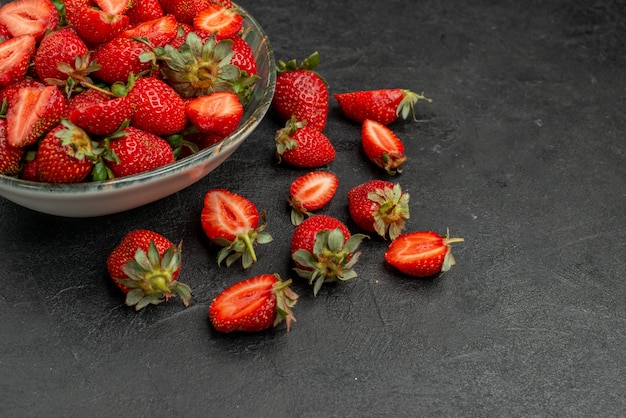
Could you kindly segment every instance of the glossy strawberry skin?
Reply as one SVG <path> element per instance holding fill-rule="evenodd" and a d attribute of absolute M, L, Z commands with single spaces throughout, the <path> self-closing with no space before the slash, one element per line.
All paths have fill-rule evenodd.
<path fill-rule="evenodd" d="M 164 46 L 166 44 L 176 37 L 178 29 L 178 23 L 173 15 L 165 15 L 151 20 L 142 22 L 136 25 L 131 27 L 120 34 L 120 36 L 130 38 L 145 38 L 152 45 L 156 47 Z"/>
<path fill-rule="evenodd" d="M 107 161 L 106 164 L 117 178 L 136 174 L 154 169 L 165 165 L 174 162 L 174 157 L 172 148 L 166 140 L 158 136 L 131 126 L 124 129 L 127 135 L 114 139 L 110 141 L 110 149 L 116 154 L 120 161 L 119 162 Z"/>
<path fill-rule="evenodd" d="M 307 168 L 317 168 L 328 164 L 334 160 L 336 156 L 336 150 L 328 138 L 320 131 L 305 124 L 296 121 L 293 117 L 283 129 L 278 130 L 275 137 L 276 149 L 276 153 L 279 163 L 283 162 L 296 167 Z"/>
<path fill-rule="evenodd" d="M 0 174 L 9 175 L 17 175 L 20 170 L 20 164 L 24 149 L 11 146 L 8 142 L 6 135 L 6 120 L 0 117 Z"/>
<path fill-rule="evenodd" d="M 144 43 L 133 39 L 122 36 L 118 36 L 111 40 L 101 44 L 95 48 L 92 60 L 99 64 L 101 68 L 93 73 L 93 76 L 107 83 L 112 84 L 116 82 L 126 83 L 131 73 L 137 75 L 151 68 L 151 62 L 141 62 L 139 57 L 142 53 L 150 51 L 150 47 Z"/>
<path fill-rule="evenodd" d="M 240 36 L 232 36 L 233 45 L 232 46 L 233 56 L 230 62 L 238 67 L 243 71 L 245 71 L 249 77 L 257 74 L 257 64 L 251 46 Z"/>
<path fill-rule="evenodd" d="M 71 98 L 66 109 L 66 113 L 69 120 L 89 133 L 95 135 L 109 135 L 115 132 L 125 121 L 130 120 L 134 112 L 130 98 L 127 96 L 112 98 L 104 93 L 96 90 L 86 90 Z"/>
<path fill-rule="evenodd" d="M 0 89 L 4 88 L 23 80 L 26 74 L 30 60 L 34 56 L 36 49 L 36 41 L 34 37 L 30 35 L 17 36 L 0 43 Z"/>
<path fill-rule="evenodd" d="M 160 2 L 165 12 L 174 15 L 179 22 L 192 25 L 195 16 L 203 9 L 213 3 L 211 0 L 169 0 Z"/>
<path fill-rule="evenodd" d="M 116 15 L 112 15 L 98 9 L 91 7 L 91 2 L 88 0 L 65 0 L 65 6 L 67 19 L 77 31 L 80 36 L 88 45 L 95 46 L 110 41 L 129 27 L 130 22 L 129 17 L 123 14 Z"/>
<path fill-rule="evenodd" d="M 141 23 L 162 17 L 165 15 L 163 8 L 159 0 L 141 0 L 143 1 L 138 1 L 125 13 L 129 18 L 129 26 L 135 26 Z"/>
<path fill-rule="evenodd" d="M 67 79 L 68 75 L 60 71 L 56 66 L 60 63 L 66 63 L 73 67 L 75 57 L 79 56 L 83 56 L 88 52 L 88 48 L 84 41 L 78 35 L 74 29 L 70 27 L 65 27 L 47 34 L 39 45 L 34 60 L 35 70 L 40 80 L 44 80 L 47 78 L 53 78 L 63 80 Z"/>
<path fill-rule="evenodd" d="M 411 114 L 415 120 L 414 104 L 419 100 L 432 101 L 422 94 L 418 94 L 405 89 L 379 89 L 335 94 L 334 96 L 345 116 L 352 120 L 361 123 L 368 119 L 373 120 L 385 125 L 392 123 L 400 117 L 405 119 Z"/>
<path fill-rule="evenodd" d="M 163 81 L 152 77 L 148 77 L 138 79 L 129 93 L 129 97 L 134 107 L 134 111 L 131 121 L 131 125 L 148 132 L 158 135 L 167 135 L 177 133 L 183 130 L 187 124 L 187 117 L 185 111 L 185 104 L 183 100 L 176 91 Z"/>
<path fill-rule="evenodd" d="M 381 123 L 368 119 L 363 122 L 362 129 L 362 146 L 365 153 L 369 160 L 379 167 L 385 170 L 388 174 L 392 175 L 402 172 L 402 165 L 406 162 L 406 157 L 404 153 L 404 144 L 395 134 L 391 129 Z"/>

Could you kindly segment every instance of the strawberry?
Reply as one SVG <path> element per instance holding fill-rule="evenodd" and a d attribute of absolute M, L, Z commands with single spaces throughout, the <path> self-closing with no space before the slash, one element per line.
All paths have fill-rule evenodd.
<path fill-rule="evenodd" d="M 410 113 L 415 121 L 415 104 L 421 99 L 432 103 L 432 99 L 426 98 L 423 93 L 418 94 L 406 89 L 380 89 L 376 90 L 360 91 L 336 94 L 333 94 L 345 116 L 357 122 L 362 123 L 367 119 L 374 120 L 384 125 L 387 125 L 393 122 L 399 117 L 407 119 Z"/>
<path fill-rule="evenodd" d="M 0 43 L 4 42 L 11 38 L 13 38 L 12 37 L 5 25 L 0 24 Z"/>
<path fill-rule="evenodd" d="M 194 17 L 203 9 L 204 9 L 214 2 L 211 0 L 169 0 L 161 2 L 163 8 L 166 13 L 173 14 L 176 18 L 178 22 L 192 25 Z"/>
<path fill-rule="evenodd" d="M 403 273 L 411 276 L 420 277 L 427 277 L 432 276 L 440 272 L 446 272 L 456 264 L 455 260 L 451 252 L 450 244 L 464 241 L 463 238 L 449 238 L 449 232 L 442 236 L 435 232 L 429 231 L 419 231 L 401 235 L 390 244 L 385 254 L 385 261 Z"/>
<path fill-rule="evenodd" d="M 322 131 L 326 124 L 328 112 L 328 87 L 324 79 L 317 73 L 312 70 L 319 64 L 319 54 L 316 51 L 298 65 L 294 59 L 288 62 L 279 61 L 277 68 L 277 73 L 275 89 L 272 106 L 279 118 L 284 121 L 289 121 L 294 114 L 298 121 L 305 121 L 309 127 Z"/>
<path fill-rule="evenodd" d="M 17 175 L 20 170 L 20 163 L 25 149 L 11 146 L 8 142 L 6 132 L 6 120 L 0 117 L 0 174 L 7 175 Z"/>
<path fill-rule="evenodd" d="M 34 55 L 36 51 L 36 39 L 31 35 L 21 35 L 0 43 L 0 89 L 4 88 L 24 79 L 31 59 Z"/>
<path fill-rule="evenodd" d="M 220 39 L 231 38 L 240 32 L 243 26 L 243 17 L 237 8 L 231 8 L 215 3 L 211 3 L 197 13 L 193 20 L 193 26 L 196 31 L 208 34 L 215 34 L 216 39 Z"/>
<path fill-rule="evenodd" d="M 234 54 L 230 62 L 232 64 L 240 68 L 240 70 L 245 71 L 248 76 L 253 76 L 257 74 L 257 65 L 253 50 L 245 39 L 240 36 L 234 36 L 230 39 L 233 41 L 232 50 Z"/>
<path fill-rule="evenodd" d="M 295 167 L 312 168 L 320 167 L 330 163 L 335 159 L 336 152 L 330 140 L 320 131 L 315 128 L 310 127 L 304 122 L 297 122 L 294 116 L 286 124 L 284 128 L 278 130 L 275 135 L 276 155 L 279 163 L 284 162 Z"/>
<path fill-rule="evenodd" d="M 74 64 L 75 58 L 84 56 L 88 51 L 88 47 L 72 27 L 65 27 L 58 30 L 51 32 L 43 38 L 38 48 L 34 58 L 35 71 L 40 80 L 44 80 L 48 78 L 53 78 L 63 80 L 67 79 L 69 75 L 58 68 L 59 63 L 64 63 L 68 65 Z"/>
<path fill-rule="evenodd" d="M 185 111 L 185 103 L 175 90 L 163 81 L 152 77 L 137 79 L 128 95 L 134 108 L 134 112 L 131 121 L 131 125 L 148 132 L 158 135 L 167 135 L 177 133 L 184 129 L 187 124 L 187 117 Z"/>
<path fill-rule="evenodd" d="M 231 92 L 216 92 L 211 94 L 193 98 L 187 101 L 185 108 L 186 113 L 191 123 L 201 132 L 209 134 L 218 137 L 225 137 L 231 134 L 238 126 L 243 116 L 244 108 L 236 94 Z"/>
<path fill-rule="evenodd" d="M 164 46 L 166 44 L 176 37 L 178 29 L 178 23 L 173 15 L 167 15 L 143 22 L 142 22 L 122 32 L 121 36 L 129 38 L 144 38 L 152 45 L 156 47 Z"/>
<path fill-rule="evenodd" d="M 113 39 L 98 46 L 95 50 L 92 57 L 93 61 L 101 66 L 98 70 L 93 72 L 93 76 L 109 84 L 120 82 L 126 82 L 132 74 L 136 76 L 150 70 L 152 66 L 151 61 L 141 62 L 140 55 L 151 50 L 150 46 L 143 42 L 122 36 L 118 36 Z"/>
<path fill-rule="evenodd" d="M 131 100 L 128 96 L 113 98 L 101 91 L 97 90 L 85 90 L 70 99 L 66 113 L 69 120 L 89 133 L 96 135 L 109 135 L 117 131 L 124 122 L 130 120 L 134 112 Z"/>
<path fill-rule="evenodd" d="M 254 203 L 242 196 L 223 189 L 215 189 L 207 192 L 204 199 L 204 203 L 201 215 L 201 222 L 203 230 L 212 243 L 223 247 L 218 254 L 218 265 L 225 260 L 227 267 L 241 257 L 243 267 L 248 268 L 258 260 L 253 245 L 271 242 L 272 237 L 264 230 L 266 226 L 265 213 L 259 213 Z"/>
<path fill-rule="evenodd" d="M 38 42 L 42 39 L 47 31 L 56 29 L 59 22 L 58 12 L 51 0 L 15 0 L 7 3 L 0 8 L 0 25 L 3 25 L 13 37 L 17 37 L 21 35 L 32 35 Z"/>
<path fill-rule="evenodd" d="M 109 146 L 112 153 L 116 156 L 109 160 L 105 161 L 105 163 L 112 173 L 114 177 L 123 177 L 151 170 L 165 165 L 174 162 L 174 157 L 172 148 L 166 140 L 158 136 L 131 126 L 127 126 L 123 131 L 112 136 Z"/>
<path fill-rule="evenodd" d="M 28 151 L 23 158 L 22 166 L 21 170 L 19 174 L 19 178 L 24 180 L 36 182 L 41 182 L 37 165 L 36 156 L 36 151 Z"/>
<path fill-rule="evenodd" d="M 291 221 L 293 225 L 298 225 L 307 217 L 312 215 L 311 211 L 315 211 L 327 205 L 334 196 L 338 186 L 338 179 L 336 175 L 330 172 L 317 171 L 313 171 L 297 178 L 291 183 L 288 202 L 291 208 Z"/>
<path fill-rule="evenodd" d="M 87 44 L 96 45 L 107 42 L 121 33 L 129 27 L 129 17 L 122 14 L 110 14 L 92 7 L 90 0 L 64 0 L 67 20 L 75 29 L 80 36 Z"/>
<path fill-rule="evenodd" d="M 169 240 L 156 232 L 149 230 L 137 229 L 127 233 L 109 255 L 106 262 L 108 272 L 111 278 L 126 295 L 125 303 L 129 306 L 134 306 L 137 311 L 150 304 L 158 304 L 168 300 L 176 295 L 180 296 L 185 307 L 188 306 L 192 295 L 189 286 L 178 281 L 182 261 L 181 245 L 176 246 Z"/>
<path fill-rule="evenodd" d="M 209 319 L 215 330 L 226 333 L 235 332 L 259 332 L 276 326 L 285 320 L 287 331 L 289 332 L 291 323 L 296 321 L 292 309 L 295 305 L 299 296 L 289 287 L 291 280 L 283 282 L 278 274 L 262 274 L 238 282 L 224 290 L 211 302 L 208 312 Z"/>
<path fill-rule="evenodd" d="M 40 141 L 36 155 L 37 167 L 40 180 L 49 183 L 76 183 L 84 181 L 90 174 L 94 166 L 97 144 L 93 142 L 86 132 L 64 119 L 60 124 L 54 128 Z"/>
<path fill-rule="evenodd" d="M 402 172 L 402 166 L 406 160 L 403 142 L 397 137 L 393 131 L 386 126 L 378 122 L 371 120 L 364 120 L 362 127 L 362 147 L 369 160 L 379 167 L 384 169 L 388 174 L 393 175 Z"/>
<path fill-rule="evenodd" d="M 353 269 L 359 258 L 360 252 L 355 253 L 362 240 L 367 236 L 360 234 L 351 235 L 347 227 L 336 218 L 325 215 L 313 215 L 305 220 L 296 227 L 292 236 L 291 247 L 291 256 L 296 266 L 295 271 L 299 276 L 308 280 L 313 286 L 314 295 L 316 295 L 323 284 L 340 280 L 345 281 L 356 277 L 357 273 Z"/>
<path fill-rule="evenodd" d="M 34 87 L 27 86 L 19 89 L 9 104 L 8 110 L 6 115 L 7 123 L 7 137 L 10 144 L 15 147 L 24 147 L 35 143 L 39 137 L 44 134 L 59 122 L 65 108 L 65 99 L 63 95 L 56 86 Z"/>
<path fill-rule="evenodd" d="M 93 0 L 100 9 L 106 13 L 112 15 L 116 15 L 125 14 L 126 12 L 134 2 L 127 0 Z"/>
<path fill-rule="evenodd" d="M 126 13 L 129 18 L 129 26 L 132 27 L 144 22 L 163 17 L 165 13 L 159 0 L 142 0 L 140 1 L 136 1 Z"/>
<path fill-rule="evenodd" d="M 348 200 L 349 212 L 352 220 L 362 229 L 369 232 L 374 232 L 384 238 L 388 235 L 391 241 L 398 237 L 405 227 L 406 221 L 409 217 L 409 194 L 403 193 L 399 184 L 381 180 L 370 180 L 351 189 L 347 194 Z"/>

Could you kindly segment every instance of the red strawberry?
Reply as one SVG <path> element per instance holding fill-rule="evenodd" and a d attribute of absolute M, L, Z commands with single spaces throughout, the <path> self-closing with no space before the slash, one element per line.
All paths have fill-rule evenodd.
<path fill-rule="evenodd" d="M 158 135 L 167 135 L 177 133 L 184 129 L 187 124 L 187 117 L 185 111 L 185 103 L 175 90 L 163 81 L 152 77 L 137 79 L 128 95 L 135 109 L 131 121 L 131 125 L 148 132 Z"/>
<path fill-rule="evenodd" d="M 30 60 L 35 55 L 36 42 L 34 37 L 30 35 L 21 35 L 0 43 L 0 89 L 11 85 L 23 79 L 27 71 Z"/>
<path fill-rule="evenodd" d="M 252 49 L 248 43 L 240 36 L 234 36 L 229 39 L 233 39 L 232 50 L 234 54 L 230 62 L 231 64 L 235 65 L 247 73 L 248 76 L 253 76 L 257 74 L 257 63 Z"/>
<path fill-rule="evenodd" d="M 0 174 L 9 175 L 17 175 L 20 170 L 20 163 L 24 152 L 24 148 L 17 148 L 10 145 L 7 140 L 6 129 L 6 120 L 0 117 Z"/>
<path fill-rule="evenodd" d="M 166 140 L 158 136 L 131 126 L 124 129 L 120 134 L 116 134 L 114 138 L 110 140 L 110 149 L 117 158 L 113 157 L 112 161 L 107 160 L 105 163 L 112 172 L 115 177 L 123 177 L 151 170 L 165 165 L 174 162 L 174 157 L 172 148 Z"/>
<path fill-rule="evenodd" d="M 164 10 L 167 13 L 173 14 L 179 22 L 192 25 L 195 16 L 203 9 L 209 6 L 214 1 L 210 0 L 168 0 L 161 2 Z"/>
<path fill-rule="evenodd" d="M 7 137 L 10 144 L 15 147 L 22 147 L 30 145 L 36 142 L 38 138 L 44 134 L 59 122 L 65 108 L 65 98 L 58 88 L 55 86 L 34 87 L 23 87 L 18 90 L 9 105 L 6 116 L 7 122 Z"/>
<path fill-rule="evenodd" d="M 134 2 L 127 0 L 93 0 L 100 9 L 106 13 L 112 15 L 118 15 L 126 13 L 126 12 Z"/>
<path fill-rule="evenodd" d="M 357 122 L 362 123 L 367 119 L 374 120 L 382 124 L 387 125 L 393 122 L 400 116 L 406 120 L 410 113 L 415 121 L 415 112 L 414 107 L 418 100 L 432 101 L 432 99 L 426 98 L 423 93 L 418 94 L 406 89 L 381 89 L 379 90 L 360 91 L 347 93 L 335 94 L 334 96 L 345 116 Z"/>
<path fill-rule="evenodd" d="M 191 296 L 191 290 L 188 285 L 181 283 L 177 280 L 180 272 L 182 255 L 180 245 L 176 246 L 165 237 L 153 231 L 137 229 L 129 232 L 109 255 L 106 264 L 109 275 L 126 295 L 126 305 L 134 306 L 137 311 L 150 304 L 158 304 L 179 294 L 185 306 L 188 306 Z"/>
<path fill-rule="evenodd" d="M 284 128 L 278 130 L 275 135 L 276 153 L 279 163 L 284 162 L 293 166 L 307 168 L 315 168 L 331 163 L 335 158 L 336 152 L 330 140 L 320 131 L 315 128 L 309 126 L 304 122 L 298 122 L 293 118 L 286 123 Z"/>
<path fill-rule="evenodd" d="M 272 240 L 271 236 L 264 230 L 266 225 L 265 212 L 260 215 L 254 203 L 242 196 L 223 189 L 209 190 L 205 196 L 201 217 L 201 223 L 205 233 L 212 243 L 224 247 L 218 254 L 218 265 L 225 260 L 227 267 L 241 257 L 243 268 L 249 268 L 257 259 L 253 245 L 267 243 Z"/>
<path fill-rule="evenodd" d="M 386 262 L 407 275 L 419 277 L 428 277 L 436 274 L 440 272 L 446 272 L 456 263 L 451 251 L 450 244 L 464 241 L 464 238 L 449 238 L 449 232 L 444 237 L 433 231 L 422 231 L 418 232 L 413 232 L 401 235 L 390 244 L 385 254 L 385 258 Z"/>
<path fill-rule="evenodd" d="M 134 110 L 130 98 L 127 96 L 117 98 L 113 98 L 105 93 L 98 90 L 85 90 L 70 99 L 66 113 L 70 121 L 91 134 L 98 135 L 110 135 L 120 128 L 123 122 L 131 120 Z"/>
<path fill-rule="evenodd" d="M 317 210 L 328 204 L 334 196 L 338 186 L 338 179 L 336 175 L 330 172 L 314 171 L 306 174 L 297 178 L 291 183 L 290 190 L 290 195 L 288 202 L 292 209 L 291 214 L 291 220 L 293 225 L 298 225 L 307 217 L 312 215 L 311 211 Z"/>
<path fill-rule="evenodd" d="M 293 60 L 287 62 L 279 61 L 274 96 L 272 106 L 281 120 L 288 121 L 294 114 L 298 121 L 306 121 L 308 126 L 322 131 L 326 124 L 328 113 L 328 87 L 325 81 L 313 70 L 319 63 L 319 56 L 316 51 L 299 65 Z"/>
<path fill-rule="evenodd" d="M 140 23 L 131 27 L 122 33 L 120 36 L 131 38 L 145 38 L 152 45 L 156 47 L 163 46 L 175 38 L 178 30 L 178 23 L 173 15 L 166 15 L 161 17 Z"/>
<path fill-rule="evenodd" d="M 186 113 L 191 123 L 201 132 L 210 134 L 219 137 L 225 137 L 231 134 L 238 126 L 243 116 L 244 108 L 236 94 L 231 92 L 216 92 L 209 95 L 205 95 L 188 100 L 185 106 Z"/>
<path fill-rule="evenodd" d="M 36 156 L 36 152 L 32 151 L 28 151 L 25 155 L 23 159 L 21 172 L 19 174 L 19 178 L 25 180 L 36 182 L 41 182 L 37 165 Z"/>
<path fill-rule="evenodd" d="M 51 0 L 15 0 L 7 3 L 0 8 L 0 24 L 7 28 L 8 32 L 14 37 L 27 34 L 33 36 L 38 42 L 42 39 L 47 31 L 56 29 L 59 22 L 58 16 L 58 12 Z"/>
<path fill-rule="evenodd" d="M 220 39 L 231 38 L 239 33 L 243 26 L 243 17 L 237 8 L 230 8 L 216 3 L 212 3 L 198 12 L 193 19 L 193 26 L 195 30 L 207 34 L 215 34 L 216 39 Z"/>
<path fill-rule="evenodd" d="M 402 166 L 406 160 L 403 142 L 397 137 L 393 131 L 386 126 L 378 122 L 371 120 L 365 120 L 362 126 L 362 146 L 367 157 L 376 165 L 384 169 L 388 174 L 393 175 L 402 172 Z"/>
<path fill-rule="evenodd" d="M 134 3 L 130 9 L 125 13 L 129 18 L 129 26 L 135 26 L 140 23 L 163 17 L 165 13 L 159 0 L 142 0 Z"/>
<path fill-rule="evenodd" d="M 360 252 L 355 253 L 362 240 L 367 236 L 360 234 L 351 235 L 347 227 L 338 219 L 324 215 L 314 215 L 304 220 L 294 231 L 291 244 L 291 254 L 296 266 L 295 271 L 299 276 L 308 280 L 313 286 L 314 295 L 316 295 L 323 284 L 340 280 L 345 281 L 356 277 L 357 273 L 353 269 L 359 258 Z"/>
<path fill-rule="evenodd" d="M 5 25 L 0 24 L 0 43 L 4 42 L 12 37 Z"/>
<path fill-rule="evenodd" d="M 374 232 L 384 238 L 388 235 L 391 241 L 398 237 L 405 227 L 406 221 L 409 217 L 409 194 L 403 193 L 399 184 L 381 180 L 372 180 L 354 187 L 347 193 L 350 216 L 352 220 L 361 228 L 369 232 Z"/>
<path fill-rule="evenodd" d="M 291 280 L 283 282 L 278 274 L 262 274 L 238 282 L 229 287 L 217 296 L 210 305 L 208 313 L 211 324 L 217 331 L 226 333 L 235 332 L 259 332 L 276 326 L 285 320 L 287 331 L 289 332 L 291 323 L 296 321 L 292 311 L 299 296 L 289 288 Z"/>
<path fill-rule="evenodd" d="M 140 41 L 122 36 L 119 36 L 98 46 L 95 50 L 92 59 L 99 64 L 101 68 L 93 72 L 94 76 L 110 84 L 117 82 L 125 83 L 131 74 L 138 75 L 151 69 L 152 65 L 151 61 L 142 62 L 139 57 L 142 53 L 151 51 L 150 46 Z"/>
<path fill-rule="evenodd" d="M 37 167 L 40 180 L 49 183 L 76 183 L 84 181 L 92 171 L 96 159 L 95 155 L 96 145 L 91 139 L 86 132 L 65 120 L 53 129 L 39 142 L 36 157 Z"/>
<path fill-rule="evenodd" d="M 65 0 L 65 7 L 67 19 L 85 42 L 92 45 L 96 45 L 107 42 L 121 33 L 129 27 L 129 17 L 122 14 L 110 14 L 92 7 L 90 0 Z"/>
<path fill-rule="evenodd" d="M 68 78 L 68 74 L 61 71 L 57 68 L 59 63 L 65 63 L 69 65 L 73 65 L 76 57 L 85 55 L 88 51 L 88 47 L 72 27 L 64 27 L 64 28 L 51 32 L 41 41 L 34 58 L 35 71 L 40 80 L 44 80 L 50 78 L 65 80 Z"/>

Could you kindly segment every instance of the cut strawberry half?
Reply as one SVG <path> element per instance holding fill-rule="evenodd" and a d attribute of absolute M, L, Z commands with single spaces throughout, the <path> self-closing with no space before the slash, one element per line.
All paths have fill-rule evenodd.
<path fill-rule="evenodd" d="M 132 3 L 128 0 L 94 0 L 98 7 L 105 12 L 112 15 L 119 15 L 124 14 L 130 7 Z"/>
<path fill-rule="evenodd" d="M 243 23 L 243 17 L 237 9 L 229 8 L 216 3 L 208 6 L 200 11 L 195 17 L 193 21 L 193 25 L 195 29 L 209 34 L 215 33 L 217 39 L 231 38 L 237 34 L 242 29 Z"/>
<path fill-rule="evenodd" d="M 290 195 L 288 202 L 292 209 L 291 214 L 291 220 L 292 224 L 297 226 L 303 221 L 306 216 L 311 216 L 313 211 L 321 208 L 328 204 L 335 194 L 338 187 L 338 179 L 336 175 L 330 172 L 314 171 L 306 174 L 295 179 L 290 186 Z"/>
<path fill-rule="evenodd" d="M 57 26 L 59 22 L 58 17 L 58 12 L 51 0 L 17 0 L 6 4 L 0 8 L 0 24 L 6 27 L 10 34 L 14 37 L 27 34 L 34 36 L 37 41 L 40 41 L 44 36 L 47 30 L 54 30 Z"/>
<path fill-rule="evenodd" d="M 191 123 L 201 132 L 223 137 L 230 135 L 237 127 L 243 115 L 244 108 L 237 95 L 231 92 L 216 92 L 209 95 L 202 96 L 189 100 L 186 105 L 185 109 Z"/>
<path fill-rule="evenodd" d="M 393 175 L 402 171 L 401 167 L 406 160 L 403 142 L 397 137 L 393 131 L 386 126 L 373 120 L 367 120 L 363 121 L 362 130 L 362 146 L 366 155 L 373 163 L 382 168 L 389 174 Z"/>
<path fill-rule="evenodd" d="M 0 43 L 0 89 L 8 86 L 22 80 L 25 76 L 29 63 L 30 59 L 34 56 L 36 43 L 35 38 L 31 35 L 22 35 L 10 39 L 4 42 Z"/>

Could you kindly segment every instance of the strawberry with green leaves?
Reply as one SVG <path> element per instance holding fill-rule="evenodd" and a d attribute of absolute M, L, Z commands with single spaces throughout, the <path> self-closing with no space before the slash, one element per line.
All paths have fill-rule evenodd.
<path fill-rule="evenodd" d="M 31 35 L 22 35 L 0 42 L 0 90 L 16 83 L 24 79 L 30 63 L 31 59 L 36 52 L 36 39 Z"/>
<path fill-rule="evenodd" d="M 379 167 L 383 169 L 390 175 L 394 175 L 402 172 L 402 166 L 406 160 L 406 156 L 404 153 L 404 144 L 390 128 L 378 122 L 369 119 L 364 121 L 362 127 L 361 142 L 364 151 L 369 160 Z"/>
<path fill-rule="evenodd" d="M 215 330 L 225 333 L 238 332 L 258 332 L 266 330 L 285 322 L 288 333 L 292 322 L 296 322 L 293 309 L 299 297 L 289 286 L 292 280 L 282 281 L 278 274 L 261 274 L 238 282 L 221 292 L 211 303 L 208 313 L 209 319 Z"/>
<path fill-rule="evenodd" d="M 238 97 L 235 93 L 223 91 L 224 92 L 217 92 L 189 99 L 185 105 L 185 111 L 191 124 L 201 132 L 219 138 L 223 138 L 229 135 L 238 127 L 244 112 L 244 108 Z"/>
<path fill-rule="evenodd" d="M 177 295 L 181 297 L 184 305 L 188 307 L 192 294 L 189 286 L 178 281 L 181 265 L 182 256 L 180 243 L 178 247 L 162 235 L 150 230 L 138 229 L 127 233 L 109 255 L 106 262 L 107 270 L 111 278 L 126 295 L 126 305 L 131 306 L 139 311 L 150 304 L 157 305 Z"/>
<path fill-rule="evenodd" d="M 320 62 L 319 53 L 315 52 L 299 64 L 294 60 L 286 62 L 280 61 L 276 69 L 277 73 L 275 89 L 275 93 L 273 97 L 272 106 L 279 118 L 284 121 L 289 121 L 294 115 L 297 121 L 305 121 L 309 127 L 322 131 L 326 125 L 329 107 L 328 102 L 329 96 L 327 82 L 314 70 Z"/>
<path fill-rule="evenodd" d="M 51 0 L 15 0 L 7 3 L 0 7 L 0 25 L 4 26 L 13 37 L 17 37 L 23 35 L 32 35 L 38 43 L 42 39 L 47 31 L 55 30 L 59 22 L 58 11 Z"/>
<path fill-rule="evenodd" d="M 59 64 L 73 65 L 77 56 L 81 57 L 88 53 L 88 47 L 82 39 L 72 27 L 63 27 L 61 29 L 48 33 L 39 44 L 34 59 L 35 72 L 40 80 L 44 80 L 51 78 L 62 80 L 67 79 L 69 75 L 59 69 Z"/>
<path fill-rule="evenodd" d="M 291 247 L 291 256 L 296 266 L 295 271 L 301 277 L 308 280 L 313 286 L 314 296 L 318 293 L 323 284 L 339 280 L 344 281 L 357 277 L 357 273 L 353 269 L 359 258 L 361 252 L 355 252 L 366 236 L 362 234 L 356 234 L 352 235 L 345 224 L 333 217 L 325 215 L 313 215 L 305 220 L 296 227 L 292 236 Z"/>
<path fill-rule="evenodd" d="M 396 239 L 402 232 L 410 215 L 408 202 L 409 194 L 403 193 L 400 185 L 388 181 L 378 180 L 371 180 L 353 187 L 347 194 L 349 211 L 352 220 L 363 230 L 375 233 L 384 238 L 388 237 L 392 240 Z"/>
<path fill-rule="evenodd" d="M 294 180 L 290 186 L 290 194 L 288 201 L 291 208 L 291 221 L 293 225 L 297 226 L 307 217 L 312 215 L 312 211 L 320 209 L 329 203 L 334 196 L 338 187 L 338 177 L 334 174 L 330 172 L 318 171 L 313 171 L 299 177 Z"/>
<path fill-rule="evenodd" d="M 276 156 L 279 163 L 285 163 L 295 167 L 308 168 L 315 168 L 323 166 L 333 161 L 336 156 L 336 150 L 328 138 L 322 132 L 315 128 L 311 127 L 306 123 L 297 121 L 293 116 L 286 124 L 284 128 L 277 130 L 275 137 L 275 142 Z"/>
<path fill-rule="evenodd" d="M 162 80 L 151 77 L 144 77 L 136 80 L 128 95 L 134 108 L 134 110 L 131 120 L 131 125 L 148 132 L 158 135 L 168 135 L 177 133 L 183 130 L 187 124 L 187 116 L 185 110 L 185 103 L 175 90 Z"/>
<path fill-rule="evenodd" d="M 448 270 L 457 263 L 456 262 L 451 252 L 451 244 L 464 241 L 464 238 L 451 238 L 448 231 L 443 237 L 438 232 L 429 231 L 420 231 L 416 232 L 412 232 L 401 235 L 390 244 L 385 254 L 385 258 L 386 262 L 403 273 L 415 277 L 429 277 Z"/>
<path fill-rule="evenodd" d="M 241 36 L 234 36 L 228 39 L 232 40 L 232 48 L 233 54 L 230 63 L 238 67 L 241 71 L 245 71 L 247 76 L 255 76 L 258 70 L 255 56 L 250 44 Z"/>
<path fill-rule="evenodd" d="M 206 193 L 201 214 L 201 225 L 206 235 L 213 244 L 223 247 L 218 254 L 218 266 L 224 260 L 228 267 L 235 261 L 241 258 L 243 268 L 249 268 L 258 260 L 254 248 L 255 244 L 264 244 L 272 241 L 271 235 L 264 231 L 266 225 L 265 212 L 260 213 L 253 202 L 243 196 L 224 189 L 213 189 Z"/>
<path fill-rule="evenodd" d="M 113 84 L 117 82 L 126 83 L 131 75 L 137 76 L 141 74 L 149 73 L 152 68 L 152 62 L 141 60 L 142 54 L 148 53 L 152 50 L 151 46 L 144 42 L 123 36 L 118 36 L 108 41 L 100 44 L 95 49 L 91 58 L 100 67 L 92 73 L 94 77 L 109 84 Z"/>
<path fill-rule="evenodd" d="M 411 115 L 415 121 L 415 104 L 420 100 L 431 102 L 432 100 L 424 96 L 423 92 L 418 94 L 407 89 L 381 89 L 377 90 L 368 90 L 334 94 L 340 108 L 346 117 L 354 121 L 361 123 L 368 119 L 376 121 L 384 125 L 388 125 L 399 118 L 406 119 Z"/>

